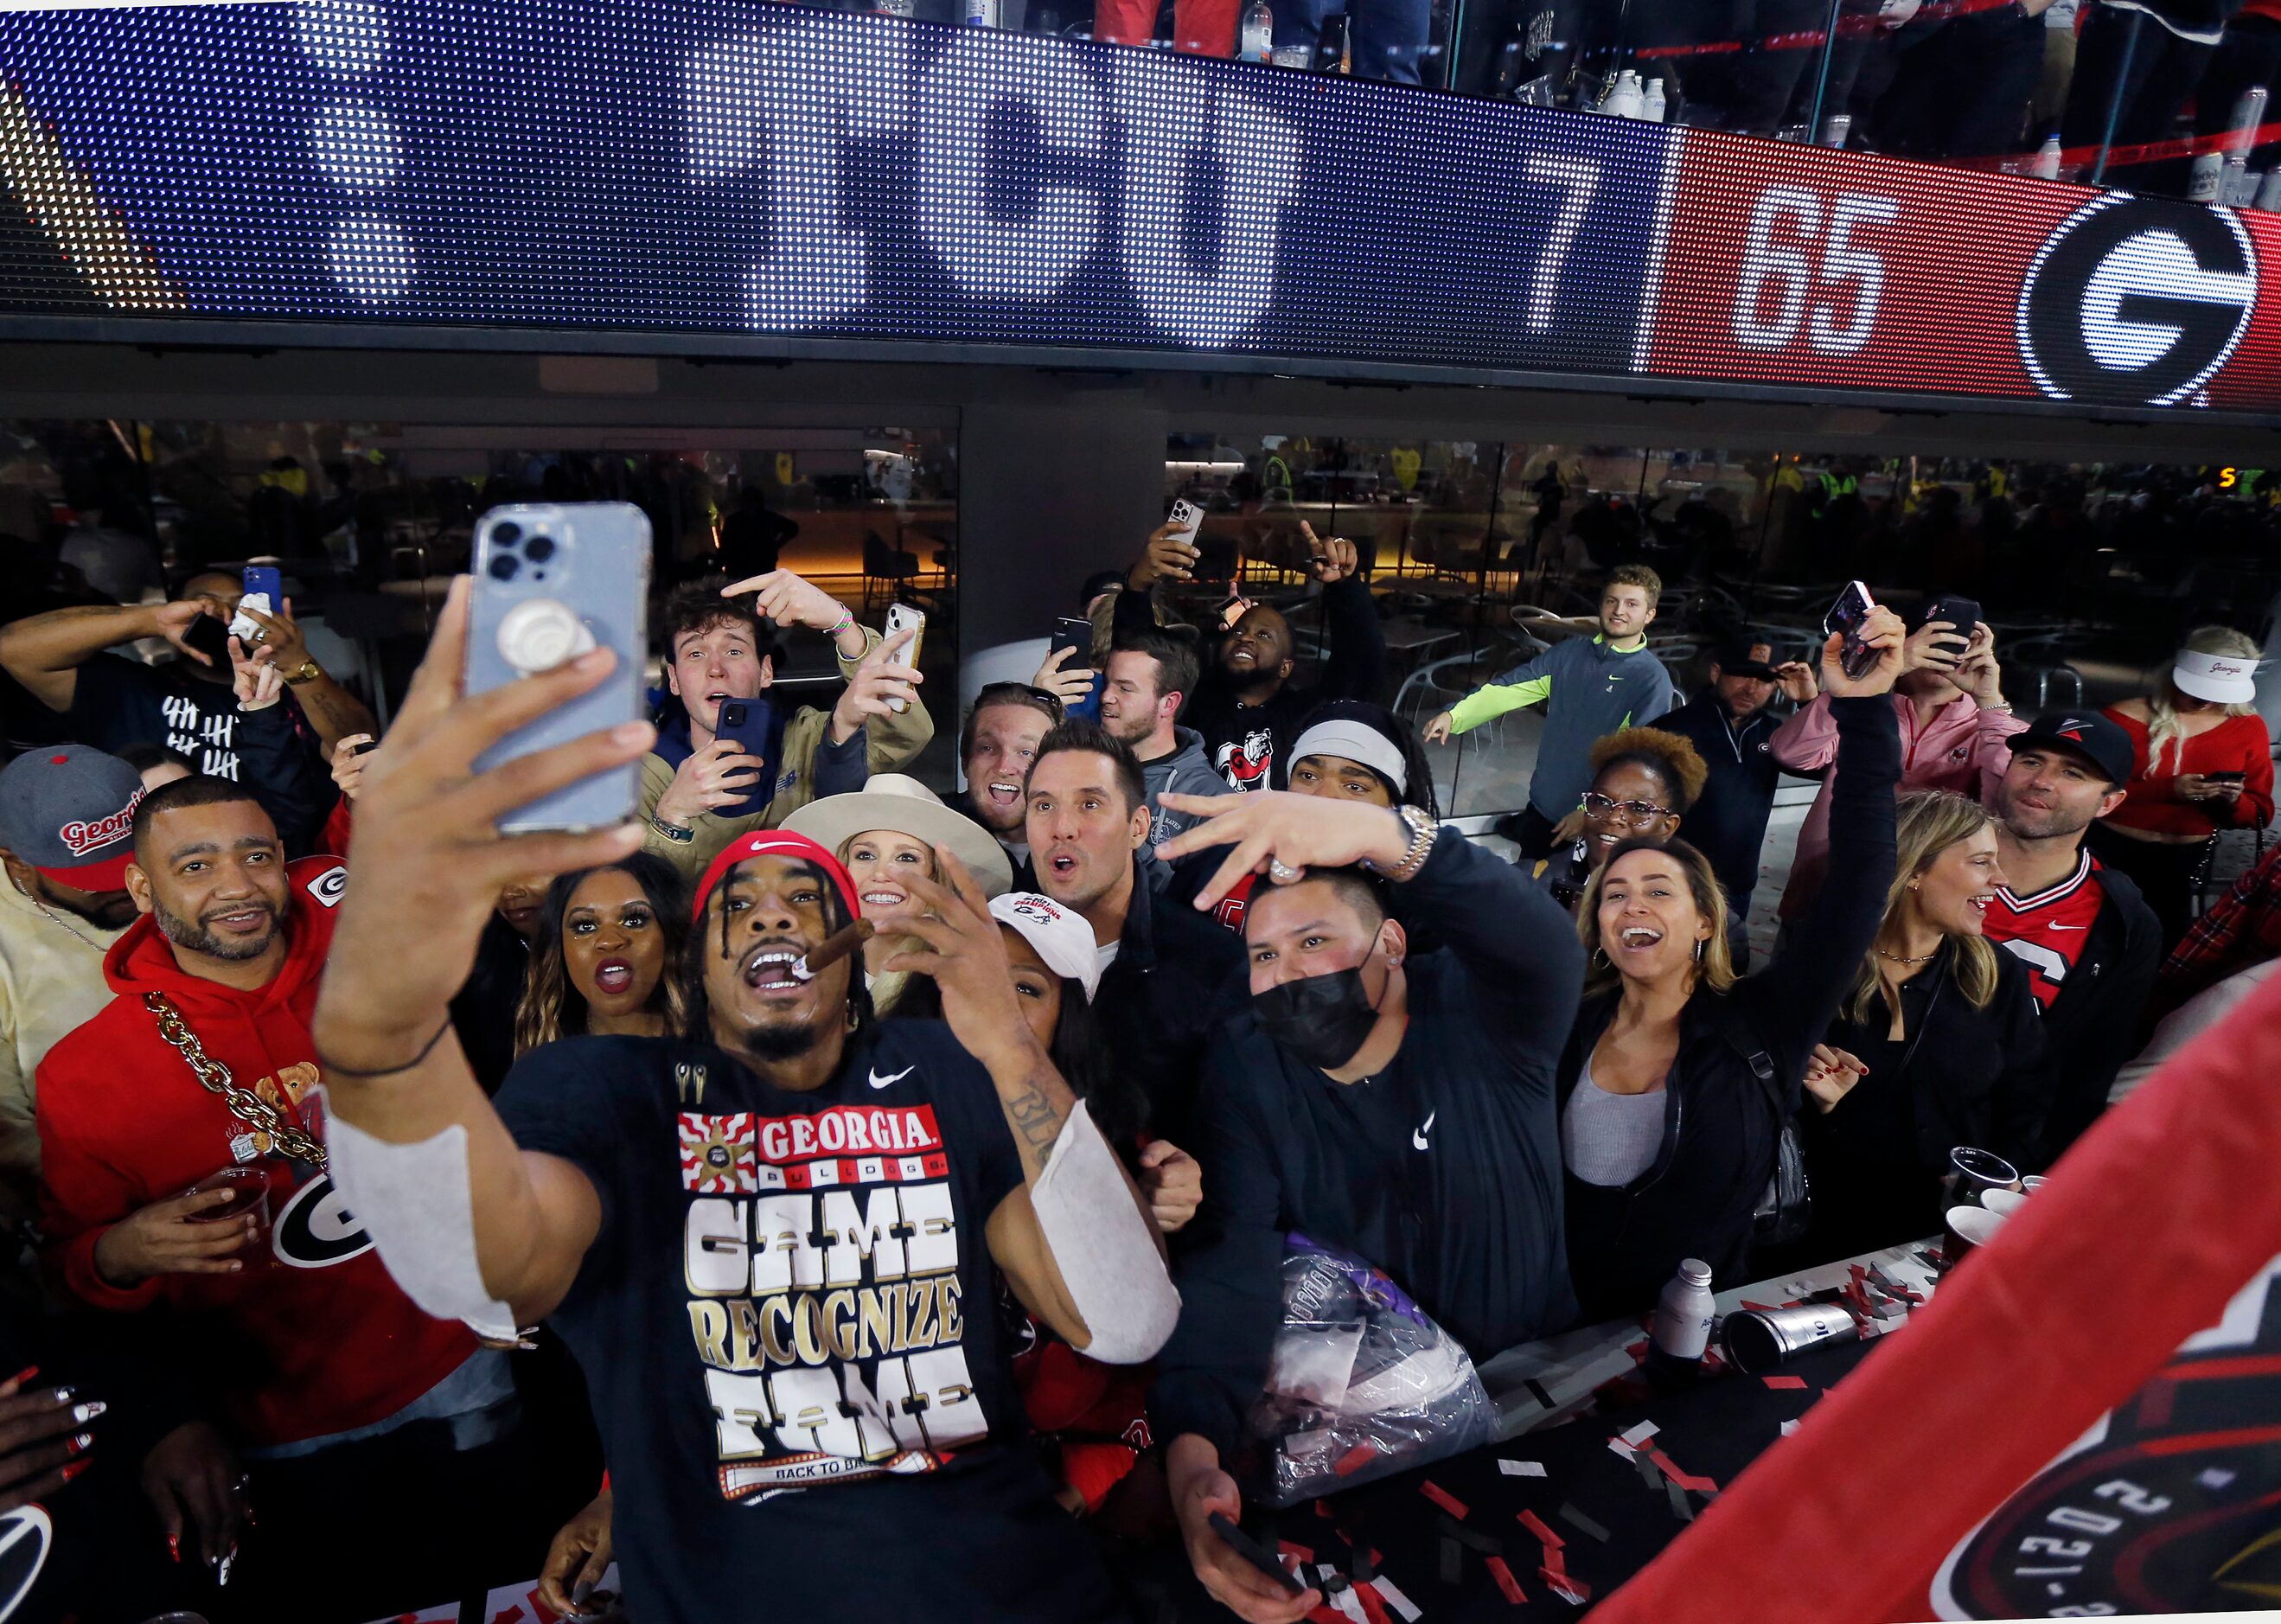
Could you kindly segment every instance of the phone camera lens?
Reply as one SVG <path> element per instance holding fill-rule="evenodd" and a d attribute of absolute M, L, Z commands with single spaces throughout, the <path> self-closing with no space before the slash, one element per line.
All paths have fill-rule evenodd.
<path fill-rule="evenodd" d="M 491 559 L 488 571 L 493 579 L 504 582 L 511 579 L 519 572 L 520 561 L 511 554 L 499 554 Z"/>
<path fill-rule="evenodd" d="M 522 532 L 518 525 L 511 522 L 502 522 L 495 525 L 491 532 L 492 539 L 498 544 L 511 545 L 521 537 Z"/>
<path fill-rule="evenodd" d="M 556 545 L 551 538 L 542 534 L 532 535 L 523 549 L 524 555 L 534 563 L 542 563 L 553 556 Z"/>

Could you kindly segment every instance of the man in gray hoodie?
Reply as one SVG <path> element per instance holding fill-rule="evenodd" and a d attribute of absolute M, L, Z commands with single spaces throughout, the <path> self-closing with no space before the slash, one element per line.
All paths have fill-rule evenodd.
<path fill-rule="evenodd" d="M 1662 582 L 1654 570 L 1643 565 L 1623 565 L 1612 571 L 1603 592 L 1597 635 L 1558 642 L 1532 661 L 1503 674 L 1428 722 L 1423 738 L 1437 744 L 1518 708 L 1543 702 L 1546 710 L 1527 805 L 1512 832 L 1526 859 L 1549 853 L 1555 824 L 1577 808 L 1592 777 L 1588 756 L 1594 742 L 1605 734 L 1654 722 L 1676 704 L 1675 690 L 1665 666 L 1647 647 L 1646 628 L 1654 620 Z"/>
<path fill-rule="evenodd" d="M 1119 634 L 1106 663 L 1100 717 L 1105 730 L 1131 746 L 1141 765 L 1150 816 L 1150 850 L 1187 829 L 1195 818 L 1161 808 L 1160 798 L 1167 791 L 1193 796 L 1236 793 L 1209 762 L 1201 734 L 1175 723 L 1200 677 L 1200 662 L 1194 643 L 1165 630 L 1132 630 Z"/>

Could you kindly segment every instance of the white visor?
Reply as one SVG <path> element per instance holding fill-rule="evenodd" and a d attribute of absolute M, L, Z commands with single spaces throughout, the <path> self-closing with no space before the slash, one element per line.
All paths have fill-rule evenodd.
<path fill-rule="evenodd" d="M 1295 762 L 1311 755 L 1332 756 L 1355 762 L 1376 771 L 1392 785 L 1397 795 L 1407 793 L 1407 767 L 1400 748 L 1378 731 L 1358 722 L 1339 718 L 1318 723 L 1305 730 L 1294 746 L 1290 759 Z"/>
<path fill-rule="evenodd" d="M 1061 978 L 1079 981 L 1088 1003 L 1093 1001 L 1101 972 L 1094 931 L 1082 916 L 1040 893 L 1012 892 L 991 899 L 987 909 L 994 918 L 1020 933 L 1047 966 Z"/>
<path fill-rule="evenodd" d="M 2255 675 L 2259 662 L 2254 657 L 2182 651 L 2177 654 L 2171 681 L 2179 691 L 2193 698 L 2217 704 L 2247 704 L 2255 700 Z"/>

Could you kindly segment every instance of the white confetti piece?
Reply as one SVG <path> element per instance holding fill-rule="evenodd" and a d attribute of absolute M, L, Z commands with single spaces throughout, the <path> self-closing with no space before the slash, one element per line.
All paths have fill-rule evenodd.
<path fill-rule="evenodd" d="M 1544 1478 L 1547 1474 L 1542 1463 L 1536 1461 L 1500 1458 L 1497 1464 L 1501 1473 L 1508 1476 Z"/>

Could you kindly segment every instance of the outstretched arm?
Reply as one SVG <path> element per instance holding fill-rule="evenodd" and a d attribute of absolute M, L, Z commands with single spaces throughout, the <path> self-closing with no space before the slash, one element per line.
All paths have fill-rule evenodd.
<path fill-rule="evenodd" d="M 476 697 L 460 694 L 469 583 L 457 580 L 398 718 L 367 765 L 358 800 L 356 852 L 313 1029 L 330 1103 L 333 1172 L 392 1272 L 422 1307 L 465 1311 L 468 1229 L 482 1290 L 528 1324 L 560 1303 L 601 1225 L 601 1202 L 592 1179 L 567 1160 L 521 1150 L 479 1086 L 448 1022 L 448 1001 L 469 971 L 491 901 L 513 876 L 552 876 L 620 859 L 639 847 L 641 827 L 632 823 L 599 833 L 499 836 L 496 820 L 546 792 L 639 757 L 654 739 L 648 723 L 631 723 L 476 773 L 474 758 L 506 734 L 604 680 L 615 661 L 607 648 Z"/>

